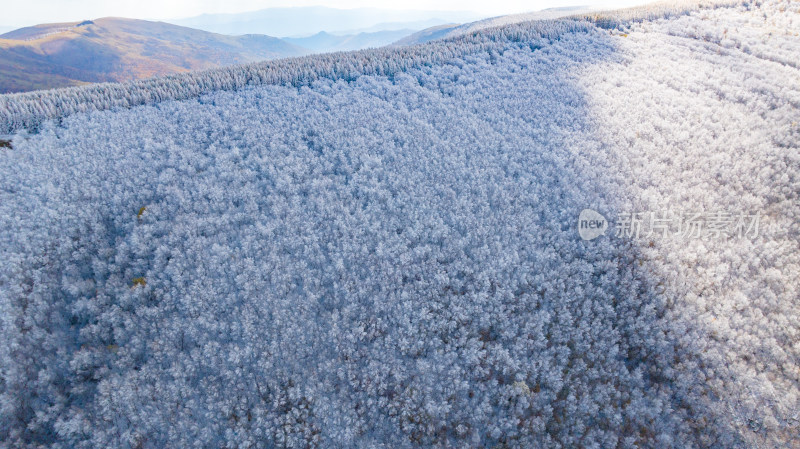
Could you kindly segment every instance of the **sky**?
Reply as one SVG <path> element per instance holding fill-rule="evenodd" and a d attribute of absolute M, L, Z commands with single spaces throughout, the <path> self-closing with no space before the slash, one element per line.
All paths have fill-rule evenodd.
<path fill-rule="evenodd" d="M 647 3 L 648 0 L 409 0 L 398 1 L 374 0 L 179 0 L 25 0 L 0 0 L 0 26 L 17 28 L 42 23 L 77 21 L 112 16 L 152 20 L 164 20 L 185 18 L 207 13 L 238 13 L 274 7 L 301 6 L 324 6 L 346 9 L 364 7 L 391 9 L 474 11 L 486 17 L 539 10 L 552 7 L 586 5 L 612 7 L 619 7 Z"/>

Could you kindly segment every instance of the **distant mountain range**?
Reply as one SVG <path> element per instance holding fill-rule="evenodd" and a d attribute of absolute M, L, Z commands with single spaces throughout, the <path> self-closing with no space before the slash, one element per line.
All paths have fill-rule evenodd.
<path fill-rule="evenodd" d="M 415 30 L 404 29 L 395 31 L 391 30 L 372 32 L 364 32 L 356 34 L 342 35 L 337 35 L 325 32 L 320 32 L 311 36 L 300 38 L 283 38 L 283 40 L 290 43 L 310 50 L 314 52 L 323 52 L 355 50 L 373 47 L 379 47 L 391 44 L 401 39 L 414 33 Z"/>
<path fill-rule="evenodd" d="M 333 34 L 355 34 L 363 32 L 395 31 L 405 29 L 419 30 L 429 27 L 447 23 L 465 23 L 486 17 L 473 12 L 465 11 L 392 10 L 372 8 L 340 9 L 314 6 L 303 7 L 270 8 L 251 12 L 231 14 L 206 14 L 190 18 L 169 21 L 175 24 L 217 33 L 234 35 L 248 33 L 252 33 L 283 37 L 306 37 L 324 31 Z"/>
<path fill-rule="evenodd" d="M 305 54 L 310 51 L 276 38 L 262 35 L 227 36 L 160 22 L 115 18 L 104 18 L 92 21 L 40 25 L 23 28 L 0 35 L 0 93 L 16 92 L 77 85 L 95 82 L 122 81 L 160 75 Z"/>
<path fill-rule="evenodd" d="M 476 20 L 478 14 L 462 11 L 397 11 L 368 8 L 346 10 L 322 7 L 269 8 L 251 13 L 204 15 L 170 23 L 120 18 L 106 18 L 76 22 L 45 24 L 17 29 L 0 34 L 0 94 L 80 85 L 88 83 L 126 81 L 154 76 L 313 53 L 352 50 L 389 45 L 402 40 L 420 30 L 445 24 L 448 30 L 459 25 L 449 23 Z"/>

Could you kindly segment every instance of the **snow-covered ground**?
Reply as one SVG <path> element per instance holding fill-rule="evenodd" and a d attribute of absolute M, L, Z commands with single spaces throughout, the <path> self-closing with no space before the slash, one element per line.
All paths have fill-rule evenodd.
<path fill-rule="evenodd" d="M 0 447 L 594 447 L 797 447 L 800 430 L 800 126 L 800 2 L 769 0 L 604 28 L 573 21 L 514 24 L 469 37 L 462 47 L 429 44 L 454 51 L 418 65 L 398 48 L 398 70 L 332 80 L 316 71 L 306 85 L 264 85 L 130 108 L 82 113 L 79 100 L 39 114 L 63 117 L 14 136 L 14 149 L 0 148 L 0 377 Z M 603 236 L 587 242 L 578 236 L 578 214 L 588 207 L 617 222 L 629 212 L 746 213 L 760 216 L 759 232 L 740 236 L 675 235 Z M 8 96 L 3 116 L 18 125 L 36 123 L 31 97 Z M 367 51 L 346 56 L 373 71 Z M 93 90 L 85 88 L 45 98 L 66 98 Z"/>

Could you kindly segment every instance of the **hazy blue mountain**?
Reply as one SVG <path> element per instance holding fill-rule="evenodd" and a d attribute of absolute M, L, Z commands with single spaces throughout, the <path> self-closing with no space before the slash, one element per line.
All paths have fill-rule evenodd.
<path fill-rule="evenodd" d="M 444 24 L 431 27 L 418 31 L 399 40 L 394 43 L 396 45 L 411 45 L 430 42 L 431 41 L 447 37 L 458 28 L 464 26 L 461 24 L 454 23 L 450 24 Z"/>
<path fill-rule="evenodd" d="M 334 31 L 333 34 L 343 35 L 348 34 L 370 33 L 380 31 L 421 30 L 441 25 L 445 22 L 441 19 L 434 18 L 425 20 L 401 22 L 383 22 L 369 27 L 349 30 Z"/>
<path fill-rule="evenodd" d="M 223 34 L 236 34 L 253 33 L 279 36 L 304 37 L 323 31 L 330 33 L 345 33 L 350 34 L 354 31 L 367 31 L 371 32 L 404 29 L 419 29 L 440 24 L 456 22 L 461 23 L 481 19 L 481 14 L 465 11 L 432 11 L 418 10 L 400 11 L 372 8 L 342 9 L 315 6 L 305 7 L 271 8 L 252 12 L 229 14 L 206 14 L 190 18 L 174 20 L 170 23 Z"/>
<path fill-rule="evenodd" d="M 305 50 L 274 37 L 259 35 L 226 36 L 160 22 L 115 18 L 104 18 L 92 21 L 37 25 L 16 30 L 0 35 L 0 92 L 16 92 L 77 85 L 93 82 L 122 81 L 166 74 L 304 54 Z"/>
<path fill-rule="evenodd" d="M 311 36 L 300 38 L 283 38 L 283 40 L 292 44 L 317 52 L 323 52 L 356 50 L 373 47 L 378 47 L 388 45 L 396 41 L 412 34 L 414 30 L 403 29 L 405 30 L 394 30 L 344 35 L 336 35 L 329 33 L 323 31 Z"/>

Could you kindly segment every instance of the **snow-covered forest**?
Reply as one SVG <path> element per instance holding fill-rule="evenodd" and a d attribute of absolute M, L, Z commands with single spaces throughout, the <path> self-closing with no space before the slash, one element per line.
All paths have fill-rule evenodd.
<path fill-rule="evenodd" d="M 112 448 L 406 448 L 418 447 L 579 448 L 800 447 L 800 3 L 788 0 L 698 5 L 689 3 L 549 21 L 512 23 L 418 46 L 313 56 L 133 82 L 0 96 L 0 132 L 13 134 L 0 152 L 0 448 Z M 686 211 L 760 214 L 759 234 L 738 238 L 629 238 L 607 235 L 587 242 L 578 235 L 577 216 L 588 207 L 609 218 L 631 211 Z"/>

